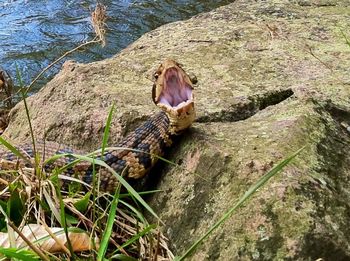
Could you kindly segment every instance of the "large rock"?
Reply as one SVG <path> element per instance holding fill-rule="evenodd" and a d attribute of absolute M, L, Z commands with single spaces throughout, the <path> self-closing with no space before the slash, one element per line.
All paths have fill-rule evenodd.
<path fill-rule="evenodd" d="M 151 73 L 165 57 L 177 59 L 186 70 L 195 73 L 199 81 L 195 94 L 198 120 L 168 154 L 168 158 L 178 163 L 180 167 L 166 167 L 164 171 L 155 171 L 149 175 L 155 180 L 157 173 L 161 178 L 156 187 L 164 191 L 150 198 L 150 203 L 161 217 L 175 253 L 180 255 L 230 208 L 247 189 L 274 165 L 301 147 L 307 145 L 302 154 L 279 175 L 262 188 L 250 201 L 207 239 L 192 256 L 192 260 L 274 260 L 286 259 L 314 260 L 318 258 L 329 260 L 350 260 L 350 135 L 348 125 L 350 118 L 350 44 L 346 42 L 345 35 L 350 39 L 350 1 L 315 0 L 311 1 L 265 1 L 241 0 L 208 13 L 201 14 L 189 20 L 165 25 L 145 35 L 113 58 L 90 64 L 67 64 L 60 73 L 37 94 L 28 99 L 33 124 L 36 136 L 58 141 L 78 148 L 89 149 L 97 148 L 100 142 L 108 109 L 115 100 L 116 110 L 110 142 L 115 142 L 156 109 L 150 100 Z M 18 104 L 12 112 L 12 119 L 5 135 L 20 143 L 28 138 L 28 126 L 22 104 Z"/>

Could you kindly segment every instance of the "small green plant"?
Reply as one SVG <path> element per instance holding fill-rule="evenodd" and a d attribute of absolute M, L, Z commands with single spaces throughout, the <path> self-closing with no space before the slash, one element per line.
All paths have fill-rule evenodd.
<path fill-rule="evenodd" d="M 113 256 L 113 259 L 132 260 L 139 255 L 140 244 L 143 244 L 143 249 L 157 247 L 152 242 L 162 241 L 164 246 L 164 237 L 155 231 L 157 225 L 149 225 L 140 211 L 131 204 L 127 203 L 128 198 L 135 200 L 155 217 L 159 219 L 155 213 L 143 199 L 140 194 L 135 191 L 122 176 L 117 173 L 101 159 L 96 158 L 96 154 L 102 155 L 102 151 L 113 149 L 125 150 L 127 148 L 107 148 L 107 144 L 114 105 L 112 105 L 107 121 L 101 149 L 87 155 L 80 155 L 67 153 L 53 156 L 47 159 L 43 158 L 40 154 L 42 149 L 39 145 L 35 150 L 36 160 L 32 161 L 4 138 L 0 137 L 0 142 L 23 162 L 10 172 L 17 176 L 16 183 L 9 182 L 10 197 L 2 203 L 11 221 L 14 211 L 22 213 L 16 216 L 15 224 L 20 228 L 14 227 L 19 230 L 24 225 L 33 222 L 37 216 L 44 225 L 48 220 L 50 224 L 62 227 L 62 231 L 65 235 L 67 248 L 63 246 L 64 254 L 60 254 L 61 257 L 67 256 L 73 259 L 74 255 L 74 244 L 70 241 L 71 230 L 74 226 L 83 228 L 90 233 L 91 244 L 95 250 L 91 252 L 93 260 L 104 260 L 109 256 Z M 62 189 L 60 179 L 65 177 L 64 171 L 81 161 L 86 161 L 91 163 L 93 167 L 93 178 L 91 190 L 85 194 L 81 190 L 77 191 L 73 189 L 66 191 Z M 110 171 L 111 175 L 115 175 L 120 183 L 113 196 L 99 191 L 99 178 L 98 171 L 101 167 Z M 33 195 L 27 195 L 23 189 L 28 186 L 25 173 L 23 173 L 22 163 L 34 164 L 31 170 L 37 180 L 31 183 Z M 43 166 L 53 163 L 62 157 L 69 157 L 77 159 L 62 167 L 54 169 L 52 175 L 47 174 Z M 18 251 L 23 251 L 15 248 L 13 255 L 17 255 L 17 259 L 21 259 Z M 120 194 L 121 185 L 126 189 L 127 193 Z M 147 256 L 158 252 L 154 250 L 148 250 Z M 42 258 L 49 258 L 39 251 L 38 255 Z M 82 186 L 82 180 L 71 178 Z M 2 221 L 3 229 L 7 231 L 6 222 Z M 12 249 L 8 249 L 6 256 L 10 257 Z M 173 256 L 169 250 L 165 250 L 166 255 Z M 36 253 L 35 244 L 29 246 Z M 94 238 L 102 238 L 101 243 L 97 242 Z M 27 116 L 30 123 L 29 109 L 27 109 Z M 116 235 L 114 231 L 116 227 L 120 234 Z M 142 194 L 154 193 L 159 191 L 146 192 Z M 36 143 L 32 132 L 33 143 Z M 30 206 L 27 210 L 22 206 Z M 109 249 L 117 249 L 114 253 Z M 52 237 L 46 237 L 47 241 Z M 45 240 L 41 238 L 37 242 Z"/>
<path fill-rule="evenodd" d="M 44 253 L 37 248 L 36 244 L 52 239 L 64 233 L 67 244 L 62 246 L 63 254 L 59 255 L 59 259 L 67 257 L 74 260 L 74 243 L 70 240 L 75 228 L 80 228 L 79 233 L 84 234 L 89 233 L 91 245 L 91 259 L 98 260 L 105 260 L 109 255 L 118 260 L 137 260 L 141 248 L 146 250 L 146 253 L 142 253 L 146 258 L 154 259 L 153 253 L 159 253 L 159 249 L 152 249 L 160 244 L 150 244 L 162 240 L 162 246 L 166 246 L 165 239 L 163 235 L 155 231 L 157 225 L 149 225 L 139 209 L 129 202 L 137 202 L 159 220 L 156 214 L 143 199 L 142 195 L 159 192 L 160 191 L 148 191 L 137 193 L 122 176 L 117 173 L 100 158 L 95 155 L 103 155 L 106 149 L 126 150 L 128 148 L 107 148 L 107 142 L 114 108 L 113 104 L 108 116 L 100 150 L 84 155 L 68 154 L 55 155 L 45 158 L 45 146 L 37 145 L 30 118 L 30 111 L 26 99 L 30 90 L 40 77 L 55 64 L 77 50 L 89 44 L 99 43 L 103 46 L 105 42 L 106 10 L 104 6 L 99 4 L 92 14 L 92 22 L 95 32 L 95 38 L 65 53 L 41 71 L 27 87 L 23 83 L 20 71 L 16 66 L 16 72 L 19 85 L 19 91 L 13 95 L 21 94 L 25 108 L 32 142 L 33 158 L 29 158 L 27 155 L 0 136 L 0 142 L 20 160 L 16 163 L 10 162 L 12 167 L 7 170 L 3 169 L 0 172 L 6 176 L 8 181 L 8 187 L 0 196 L 0 205 L 3 215 L 0 219 L 0 229 L 8 233 L 12 248 L 1 248 L 0 253 L 7 257 L 22 260 L 37 260 L 38 255 L 42 260 L 49 260 L 48 254 Z M 23 240 L 28 241 L 28 246 L 32 251 L 16 247 L 14 230 L 21 234 L 21 230 L 31 223 L 37 223 L 42 224 L 42 228 L 49 230 L 54 226 L 59 226 L 62 230 L 48 233 L 51 234 L 31 242 L 22 234 Z M 78 178 L 64 176 L 64 171 L 81 161 L 91 162 L 93 179 L 88 193 L 84 193 L 81 189 L 86 185 Z M 98 172 L 103 167 L 116 176 L 120 183 L 113 196 L 100 191 L 100 182 Z M 64 166 L 56 167 L 51 173 L 47 173 L 44 167 L 60 159 L 62 157 L 70 157 L 76 160 Z M 73 182 L 67 188 L 61 188 L 61 179 L 68 179 Z M 166 259 L 174 255 L 166 248 L 163 252 Z M 119 194 L 123 186 L 126 190 L 123 194 Z M 175 164 L 162 158 L 157 157 L 171 164 Z M 96 241 L 95 238 L 102 238 L 101 242 Z M 57 254 L 49 257 L 57 259 Z M 110 249 L 117 249 L 112 254 Z M 46 224 L 51 224 L 49 228 Z"/>
<path fill-rule="evenodd" d="M 31 251 L 27 250 L 21 250 L 14 248 L 4 248 L 0 247 L 0 253 L 9 258 L 14 258 L 20 260 L 33 261 L 37 261 L 41 259 L 36 255 L 36 254 Z"/>
<path fill-rule="evenodd" d="M 20 197 L 25 183 L 19 179 L 13 184 L 9 183 L 10 193 L 7 204 L 3 201 L 0 205 L 6 206 L 6 213 L 14 222 L 17 226 L 23 224 L 24 220 L 30 221 L 35 216 L 43 216 L 50 219 L 52 224 L 59 224 L 62 228 L 67 240 L 68 249 L 65 254 L 72 258 L 74 254 L 74 248 L 70 240 L 70 232 L 73 225 L 85 227 L 86 231 L 90 231 L 91 243 L 96 252 L 92 257 L 96 260 L 105 260 L 109 257 L 118 260 L 134 260 L 138 257 L 140 240 L 148 242 L 145 238 L 151 241 L 159 240 L 159 234 L 155 233 L 157 225 L 149 225 L 142 214 L 132 205 L 124 200 L 128 198 L 137 202 L 159 220 L 157 215 L 135 190 L 131 187 L 121 174 L 117 173 L 101 159 L 95 155 L 102 155 L 107 150 L 124 150 L 139 151 L 132 149 L 117 147 L 107 147 L 107 144 L 114 107 L 114 103 L 109 112 L 103 137 L 101 149 L 86 155 L 79 155 L 70 153 L 54 155 L 47 159 L 43 158 L 43 162 L 40 162 L 41 156 L 35 145 L 35 139 L 31 125 L 29 111 L 24 92 L 23 97 L 30 129 L 35 157 L 33 171 L 41 184 L 38 195 L 28 200 L 24 197 Z M 216 229 L 221 225 L 261 187 L 271 178 L 284 168 L 288 163 L 300 153 L 301 149 L 285 160 L 281 162 L 254 184 L 236 204 L 229 210 L 199 239 L 180 257 L 176 257 L 176 260 L 183 260 L 191 255 L 200 244 Z M 91 191 L 85 194 L 81 194 L 82 180 L 72 178 L 80 185 L 79 190 L 70 188 L 68 192 L 62 190 L 59 180 L 67 169 L 81 161 L 91 162 L 93 169 L 93 177 Z M 117 178 L 120 183 L 112 197 L 99 191 L 99 178 L 98 171 L 101 167 L 106 169 Z M 62 157 L 76 158 L 71 163 L 55 169 L 52 176 L 48 175 L 42 167 L 55 162 Z M 15 257 L 19 260 L 27 254 L 35 259 L 35 254 L 31 252 L 20 252 L 26 250 L 13 248 L 9 249 L 4 249 L 3 254 L 8 257 Z M 16 148 L 0 136 L 0 142 L 24 162 L 30 165 L 31 161 Z M 119 244 L 113 239 L 113 230 L 116 226 L 130 235 Z M 38 205 L 39 212 L 33 213 L 32 209 L 24 210 L 23 206 L 29 202 L 33 206 Z M 127 190 L 126 194 L 120 194 L 121 185 Z M 175 164 L 161 157 L 153 155 L 170 164 Z M 18 175 L 22 177 L 26 174 L 21 173 L 21 169 L 17 169 Z M 124 217 L 125 226 L 121 225 L 120 217 Z M 134 220 L 135 229 L 130 226 L 130 220 Z M 42 257 L 43 253 L 36 251 L 33 244 L 34 252 Z M 102 238 L 100 243 L 94 241 L 96 237 Z M 109 251 L 111 243 L 115 251 Z M 16 75 L 21 79 L 19 70 Z M 0 225 L 7 223 L 0 220 Z M 169 256 L 173 256 L 167 248 Z M 1 228 L 6 230 L 6 225 Z M 14 215 L 18 219 L 12 219 Z M 145 192 L 145 194 L 154 192 Z M 131 228 L 132 232 L 127 230 Z"/>

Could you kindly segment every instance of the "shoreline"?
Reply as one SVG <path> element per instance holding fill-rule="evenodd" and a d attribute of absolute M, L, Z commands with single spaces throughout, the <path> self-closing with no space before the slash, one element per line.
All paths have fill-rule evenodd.
<path fill-rule="evenodd" d="M 37 94 L 28 98 L 36 138 L 45 137 L 79 149 L 91 150 L 100 142 L 111 102 L 117 103 L 108 144 L 114 144 L 129 131 L 157 110 L 151 100 L 152 73 L 165 58 L 175 59 L 183 65 L 185 70 L 196 75 L 198 82 L 195 91 L 197 121 L 168 154 L 166 159 L 181 163 L 181 168 L 167 166 L 162 170 L 157 170 L 151 178 L 156 188 L 165 191 L 149 198 L 149 202 L 165 224 L 164 228 L 176 254 L 180 254 L 209 228 L 255 181 L 282 159 L 306 144 L 305 152 L 265 187 L 243 208 L 201 246 L 193 256 L 193 260 L 268 259 L 290 258 L 295 259 L 340 258 L 350 258 L 348 218 L 349 203 L 342 199 L 349 197 L 350 154 L 348 148 L 349 134 L 340 123 L 350 119 L 349 88 L 350 48 L 339 31 L 340 27 L 348 36 L 350 4 L 345 1 L 331 2 L 326 6 L 312 0 L 309 6 L 302 1 L 295 3 L 284 1 L 276 3 L 241 0 L 186 20 L 167 24 L 147 33 L 112 58 L 87 64 L 67 62 L 59 73 Z M 28 127 L 22 103 L 11 110 L 11 122 L 5 134 L 18 143 L 28 139 Z"/>

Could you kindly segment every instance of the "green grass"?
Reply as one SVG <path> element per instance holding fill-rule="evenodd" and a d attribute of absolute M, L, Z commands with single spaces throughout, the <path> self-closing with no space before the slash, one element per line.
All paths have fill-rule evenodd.
<path fill-rule="evenodd" d="M 0 208 L 3 214 L 0 218 L 0 230 L 7 231 L 13 246 L 15 245 L 13 229 L 20 231 L 23 225 L 40 221 L 55 226 L 60 226 L 67 239 L 69 252 L 65 254 L 56 255 L 41 253 L 34 245 L 50 238 L 49 237 L 41 238 L 35 241 L 30 247 L 34 252 L 29 250 L 12 248 L 1 248 L 0 251 L 4 256 L 18 260 L 37 260 L 39 255 L 43 260 L 54 259 L 59 260 L 67 258 L 75 259 L 72 244 L 68 238 L 73 226 L 80 228 L 90 234 L 91 243 L 94 247 L 89 258 L 93 260 L 106 260 L 110 256 L 117 260 L 135 260 L 139 257 L 137 252 L 141 246 L 150 253 L 154 253 L 158 251 L 147 248 L 154 247 L 150 242 L 155 242 L 161 238 L 156 226 L 148 224 L 140 209 L 129 203 L 135 201 L 154 216 L 161 223 L 157 215 L 140 196 L 160 191 L 153 191 L 137 193 L 120 174 L 116 172 L 102 160 L 96 159 L 97 154 L 102 155 L 108 149 L 124 150 L 128 148 L 108 148 L 107 145 L 114 108 L 114 102 L 111 108 L 107 120 L 100 150 L 86 155 L 67 154 L 63 155 L 55 155 L 46 159 L 42 157 L 44 153 L 38 149 L 30 117 L 30 109 L 26 100 L 28 91 L 31 87 L 43 73 L 59 60 L 78 49 L 83 45 L 66 53 L 47 67 L 32 82 L 28 88 L 25 87 L 19 70 L 16 65 L 16 73 L 28 121 L 34 157 L 34 163 L 9 142 L 0 136 L 0 142 L 20 160 L 12 169 L 0 171 L 3 175 L 10 176 L 9 193 L 1 196 L 4 201 L 0 201 Z M 60 179 L 65 170 L 80 162 L 85 160 L 93 165 L 93 178 L 91 191 L 85 194 L 79 190 L 82 186 L 82 182 L 77 179 L 74 185 L 62 189 Z M 116 176 L 120 183 L 115 192 L 113 197 L 99 190 L 100 182 L 98 172 L 101 167 L 110 171 L 112 175 Z M 43 167 L 49 163 L 53 163 L 62 157 L 76 157 L 74 162 L 55 169 L 50 173 L 46 173 Z M 34 181 L 24 178 L 34 173 Z M 120 194 L 121 187 L 125 188 L 126 192 Z M 102 238 L 98 249 L 99 243 L 93 239 Z M 117 235 L 113 233 L 116 229 L 121 234 Z M 173 163 L 159 157 L 155 156 L 171 164 Z M 15 225 L 11 220 L 15 218 Z M 111 249 L 118 249 L 112 253 Z M 28 171 L 27 165 L 31 165 Z M 153 255 L 148 258 L 154 259 Z"/>
<path fill-rule="evenodd" d="M 23 211 L 22 215 L 17 215 L 18 221 L 15 223 L 35 223 L 35 217 L 45 217 L 45 221 L 53 225 L 62 227 L 67 239 L 69 253 L 57 255 L 61 258 L 69 257 L 74 259 L 73 247 L 69 240 L 69 232 L 73 225 L 81 228 L 90 234 L 91 244 L 95 246 L 95 250 L 91 251 L 91 260 L 104 260 L 113 255 L 113 259 L 124 260 L 138 258 L 138 250 L 141 244 L 148 244 L 148 246 L 143 245 L 143 248 L 155 247 L 148 242 L 155 242 L 158 237 L 157 225 L 149 225 L 140 210 L 126 202 L 136 200 L 145 209 L 158 219 L 157 215 L 143 199 L 140 194 L 136 192 L 120 174 L 116 172 L 103 161 L 96 158 L 96 154 L 100 154 L 104 151 L 110 149 L 127 149 L 125 148 L 108 148 L 107 144 L 114 105 L 113 105 L 108 116 L 102 143 L 101 149 L 93 153 L 86 155 L 66 154 L 53 156 L 40 162 L 41 156 L 39 151 L 35 148 L 36 156 L 32 169 L 41 185 L 37 187 L 38 182 L 31 183 L 32 191 L 37 195 L 28 199 L 23 187 L 28 186 L 25 180 L 19 179 L 9 186 L 14 187 L 7 201 L 14 206 L 27 204 L 36 207 Z M 68 192 L 61 188 L 59 178 L 65 170 L 81 161 L 90 162 L 94 167 L 92 187 L 91 193 L 87 195 L 73 189 Z M 106 169 L 120 181 L 120 185 L 116 190 L 114 197 L 99 190 L 99 179 L 98 170 L 101 166 Z M 54 162 L 60 158 L 67 156 L 77 158 L 72 163 L 54 170 L 51 176 L 40 166 Z M 30 160 L 8 141 L 0 136 L 0 142 L 23 161 L 29 164 Z M 21 249 L 7 249 L 6 256 L 10 257 L 10 252 L 19 260 L 29 260 L 18 254 Z M 121 186 L 126 188 L 127 193 L 119 194 Z M 122 235 L 112 235 L 116 228 Z M 100 243 L 94 241 L 95 237 L 102 238 Z M 23 174 L 20 165 L 17 174 Z M 30 123 L 29 109 L 27 109 L 27 116 Z M 92 224 L 87 225 L 87 220 L 93 220 Z M 34 134 L 32 133 L 33 144 L 35 143 Z M 154 193 L 158 191 L 146 192 L 142 194 Z M 0 228 L 6 230 L 6 225 Z M 149 249 L 149 254 L 154 252 Z M 10 207 L 6 211 L 10 213 Z M 117 249 L 114 253 L 111 249 Z M 19 194 L 24 195 L 21 199 Z M 66 204 L 73 201 L 73 204 Z"/>
<path fill-rule="evenodd" d="M 42 197 L 34 197 L 31 203 L 39 206 L 40 213 L 51 220 L 51 223 L 60 225 L 66 235 L 70 258 L 75 256 L 72 245 L 69 240 L 69 232 L 74 224 L 81 227 L 84 220 L 93 220 L 93 224 L 84 227 L 84 231 L 90 232 L 91 243 L 95 246 L 95 250 L 91 252 L 91 260 L 137 260 L 140 241 L 153 242 L 158 240 L 157 225 L 149 225 L 143 215 L 134 205 L 124 201 L 129 198 L 136 201 L 157 219 L 160 219 L 151 208 L 120 174 L 116 172 L 102 160 L 96 158 L 96 155 L 111 149 L 123 150 L 128 149 L 120 147 L 107 147 L 107 143 L 114 106 L 113 104 L 108 116 L 101 149 L 87 155 L 68 154 L 55 155 L 47 159 L 41 164 L 39 161 L 40 157 L 38 153 L 32 169 L 36 172 L 45 172 L 39 166 L 54 162 L 62 157 L 75 157 L 75 161 L 55 170 L 53 178 L 47 178 L 46 172 L 36 177 L 41 179 L 42 184 L 47 183 L 51 184 L 54 189 L 50 191 L 50 186 L 41 186 L 38 193 Z M 301 152 L 302 148 L 277 165 L 255 183 L 210 229 L 180 256 L 176 257 L 177 261 L 186 259 L 197 249 L 200 244 L 229 218 L 240 207 L 263 186 Z M 61 189 L 58 177 L 68 168 L 82 161 L 88 161 L 94 166 L 92 191 L 85 195 L 73 190 L 69 193 Z M 100 167 L 107 169 L 117 178 L 120 184 L 116 189 L 113 197 L 99 191 L 99 176 L 97 172 Z M 11 209 L 18 209 L 21 204 L 28 203 L 25 198 L 20 198 L 18 190 L 23 192 L 24 182 L 18 181 L 11 185 L 12 189 L 10 195 L 6 215 L 11 216 Z M 119 244 L 113 238 L 113 231 L 117 226 L 121 231 L 124 229 L 119 220 L 121 213 L 125 217 L 124 221 L 126 226 L 130 226 L 130 219 L 134 220 L 134 233 Z M 37 258 L 33 251 L 26 252 L 22 249 L 9 248 L 0 253 L 8 257 L 14 257 L 20 260 L 28 260 Z M 12 145 L 0 136 L 0 142 L 14 154 L 28 163 L 28 159 L 23 155 Z M 19 224 L 23 220 L 30 220 L 39 214 L 27 209 L 24 213 L 15 215 L 20 218 L 15 222 Z M 101 238 L 100 247 L 96 248 L 97 244 L 95 237 Z M 120 194 L 121 185 L 126 188 L 127 193 Z M 67 200 L 73 200 L 75 204 L 66 204 Z M 27 117 L 30 122 L 29 110 L 27 110 Z M 173 163 L 159 157 L 162 160 L 171 164 Z M 84 217 L 74 215 L 79 212 Z M 60 254 L 60 259 L 68 254 Z M 147 194 L 152 192 L 143 192 Z"/>
<path fill-rule="evenodd" d="M 207 232 L 188 248 L 182 256 L 174 258 L 177 261 L 181 261 L 185 259 L 191 255 L 205 239 L 209 237 L 213 232 L 215 230 L 219 227 L 229 218 L 233 215 L 236 210 L 249 200 L 257 191 L 258 189 L 263 187 L 267 182 L 269 180 L 273 177 L 278 173 L 296 157 L 305 148 L 301 148 L 290 156 L 284 160 L 279 163 L 263 176 L 245 192 L 245 194 L 239 199 L 237 203 L 234 204 L 233 207 L 226 212 Z"/>
<path fill-rule="evenodd" d="M 137 260 L 140 254 L 140 243 L 145 242 L 143 248 L 150 248 L 149 253 L 157 253 L 154 249 L 154 242 L 159 242 L 159 236 L 158 225 L 148 223 L 141 211 L 133 201 L 137 202 L 160 222 L 159 217 L 140 195 L 159 192 L 159 190 L 139 193 L 134 190 L 123 177 L 122 173 L 117 173 L 101 159 L 97 159 L 95 155 L 103 155 L 106 150 L 122 150 L 139 151 L 134 149 L 107 146 L 113 114 L 115 107 L 114 102 L 109 112 L 102 141 L 101 149 L 86 155 L 68 154 L 55 155 L 40 162 L 41 156 L 35 145 L 36 141 L 30 119 L 29 109 L 26 99 L 24 90 L 22 93 L 30 131 L 35 159 L 32 168 L 40 184 L 39 189 L 36 182 L 28 184 L 16 174 L 17 180 L 9 185 L 9 196 L 6 202 L 0 202 L 0 209 L 4 216 L 0 220 L 0 229 L 8 232 L 12 248 L 0 248 L 0 253 L 5 257 L 21 260 L 39 260 L 39 256 L 45 255 L 43 259 L 55 258 L 62 259 L 68 258 L 73 259 L 78 258 L 73 250 L 73 246 L 68 236 L 74 227 L 90 234 L 91 243 L 94 247 L 90 252 L 90 260 Z M 19 248 L 14 248 L 14 234 L 13 230 L 27 223 L 35 222 L 37 217 L 43 218 L 42 222 L 62 227 L 62 231 L 66 236 L 69 253 L 53 256 L 38 251 L 34 246 L 30 246 L 31 250 Z M 178 261 L 190 257 L 205 240 L 229 218 L 261 188 L 296 157 L 303 150 L 301 149 L 279 163 L 250 187 L 242 197 L 205 233 L 182 254 L 174 259 Z M 59 177 L 69 168 L 82 161 L 90 162 L 94 166 L 91 191 L 85 194 L 73 187 L 68 192 L 61 188 Z M 100 182 L 98 172 L 99 168 L 104 168 L 117 178 L 120 183 L 117 187 L 113 196 L 99 191 Z M 72 157 L 77 159 L 70 163 L 54 170 L 51 176 L 41 167 L 47 164 L 55 162 L 62 157 Z M 0 141 L 6 148 L 23 161 L 28 164 L 32 162 L 9 142 L 0 136 Z M 27 195 L 25 189 L 30 184 L 34 195 Z M 20 73 L 17 68 L 17 75 L 22 89 L 24 88 Z M 152 155 L 170 164 L 175 165 L 174 163 L 156 155 Z M 51 237 L 45 237 L 33 242 L 34 245 Z M 120 194 L 121 187 L 125 188 L 127 192 Z M 343 32 L 346 42 L 350 47 L 350 42 Z M 18 167 L 17 174 L 23 174 L 22 169 Z M 97 242 L 94 238 L 101 238 L 101 242 Z M 115 235 L 115 230 L 122 234 Z"/>
<path fill-rule="evenodd" d="M 16 75 L 19 83 L 19 87 L 22 95 L 22 99 L 24 104 L 29 127 L 31 136 L 34 155 L 36 156 L 36 152 L 35 139 L 33 130 L 30 118 L 29 110 L 28 105 L 26 99 L 27 95 L 24 89 L 25 88 L 24 84 L 22 80 L 21 74 L 18 68 L 17 63 L 16 65 Z"/>
<path fill-rule="evenodd" d="M 110 212 L 108 216 L 107 222 L 106 229 L 102 236 L 101 244 L 97 254 L 97 260 L 100 261 L 104 260 L 107 250 L 109 244 L 109 240 L 111 236 L 114 223 L 114 218 L 115 220 L 117 210 L 117 206 L 119 199 L 120 189 L 120 185 L 116 190 L 110 206 Z"/>
<path fill-rule="evenodd" d="M 35 261 L 41 260 L 40 259 L 34 252 L 27 250 L 21 250 L 14 248 L 4 248 L 0 247 L 0 253 L 9 258 L 14 258 L 18 260 Z"/>

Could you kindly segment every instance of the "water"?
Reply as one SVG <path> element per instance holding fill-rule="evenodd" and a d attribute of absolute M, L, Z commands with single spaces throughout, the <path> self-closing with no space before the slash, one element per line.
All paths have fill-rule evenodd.
<path fill-rule="evenodd" d="M 23 80 L 27 84 L 45 67 L 65 52 L 94 37 L 93 31 L 90 21 L 90 15 L 96 4 L 96 0 L 0 0 L 0 66 L 9 71 L 13 78 L 16 72 L 16 63 L 22 74 Z M 167 0 L 163 1 L 153 0 L 134 1 L 128 0 L 103 0 L 99 2 L 106 6 L 108 18 L 107 22 L 108 30 L 106 37 L 107 45 L 103 48 L 97 45 L 88 47 L 68 57 L 79 62 L 89 62 L 104 59 L 117 53 L 146 32 L 166 23 L 189 18 L 198 13 L 211 10 L 216 7 L 233 2 L 233 0 L 210 1 L 200 0 Z M 39 88 L 59 70 L 61 63 L 45 74 L 45 79 L 41 80 L 34 91 Z"/>

